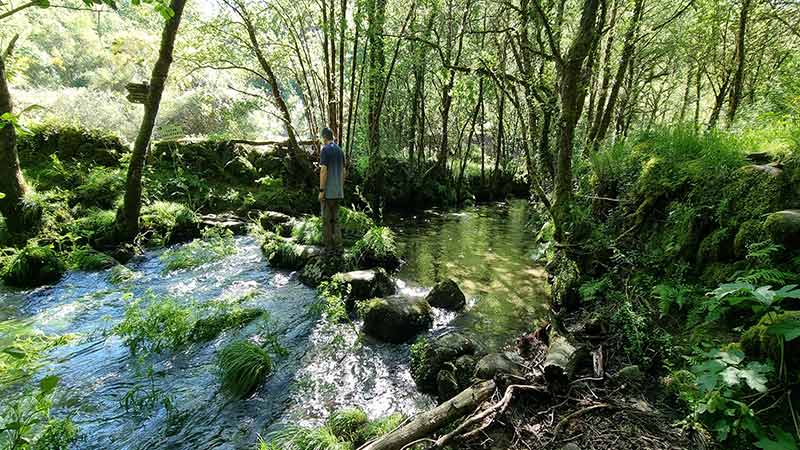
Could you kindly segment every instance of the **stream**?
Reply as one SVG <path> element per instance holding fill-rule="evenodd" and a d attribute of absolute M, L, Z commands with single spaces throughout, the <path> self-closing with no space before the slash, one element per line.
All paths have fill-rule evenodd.
<path fill-rule="evenodd" d="M 150 251 L 126 265 L 139 275 L 132 283 L 116 285 L 109 281 L 109 272 L 71 272 L 56 285 L 28 291 L 13 291 L 0 286 L 0 320 L 7 329 L 23 329 L 50 335 L 70 335 L 71 340 L 44 353 L 40 366 L 25 386 L 53 373 L 60 378 L 54 416 L 70 414 L 81 435 L 74 449 L 250 449 L 259 437 L 288 424 L 318 425 L 336 408 L 361 406 L 372 419 L 395 412 L 411 414 L 435 404 L 433 399 L 418 392 L 409 372 L 409 344 L 393 345 L 362 338 L 350 324 L 330 324 L 308 310 L 315 302 L 315 291 L 299 283 L 295 274 L 269 268 L 255 239 L 245 236 L 236 238 L 237 253 L 197 268 L 166 273 L 159 257 L 163 250 Z M 476 337 L 487 350 L 498 350 L 544 314 L 546 302 L 546 278 L 543 268 L 532 260 L 535 243 L 526 225 L 530 217 L 526 202 L 521 200 L 456 210 L 431 210 L 412 216 L 388 217 L 387 222 L 396 231 L 405 263 L 395 278 L 402 294 L 424 296 L 432 285 L 446 276 L 455 279 L 468 297 L 467 310 L 457 313 L 437 311 L 431 337 L 454 329 Z M 121 321 L 130 299 L 144 296 L 149 291 L 159 297 L 168 296 L 183 304 L 200 303 L 223 297 L 246 297 L 242 306 L 262 308 L 270 313 L 240 329 L 229 331 L 208 342 L 142 359 L 135 357 L 111 329 Z M 239 338 L 262 338 L 274 334 L 289 354 L 275 358 L 274 372 L 250 398 L 233 401 L 220 391 L 215 359 L 218 349 Z M 149 391 L 169 400 L 167 407 L 162 400 L 126 409 L 124 400 Z M 1 408 L 18 395 L 23 385 L 0 385 Z M 7 345 L 11 336 L 0 336 L 0 347 Z"/>

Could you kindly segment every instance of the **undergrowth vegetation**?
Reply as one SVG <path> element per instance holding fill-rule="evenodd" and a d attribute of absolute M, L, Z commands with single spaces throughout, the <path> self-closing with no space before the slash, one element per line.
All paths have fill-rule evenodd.
<path fill-rule="evenodd" d="M 374 420 L 369 420 L 365 412 L 356 408 L 337 410 L 330 415 L 323 426 L 318 428 L 310 428 L 291 425 L 277 432 L 270 434 L 259 440 L 259 450 L 352 450 L 395 429 L 405 420 L 401 414 L 395 414 Z"/>
<path fill-rule="evenodd" d="M 580 196 L 568 231 L 586 250 L 570 256 L 577 262 L 577 276 L 556 265 L 556 275 L 569 273 L 570 285 L 558 284 L 560 297 L 578 297 L 588 313 L 607 318 L 613 340 L 624 350 L 625 359 L 663 376 L 664 385 L 686 411 L 684 427 L 711 431 L 719 441 L 742 447 L 797 449 L 798 443 L 792 435 L 800 421 L 791 387 L 800 380 L 799 352 L 800 322 L 796 313 L 800 296 L 800 249 L 786 233 L 773 233 L 765 226 L 771 221 L 791 222 L 793 216 L 779 212 L 800 207 L 795 182 L 800 171 L 800 144 L 793 139 L 797 125 L 776 131 L 733 133 L 714 131 L 702 133 L 683 127 L 656 129 L 617 142 L 587 157 L 576 168 Z M 768 149 L 753 163 L 748 155 Z"/>

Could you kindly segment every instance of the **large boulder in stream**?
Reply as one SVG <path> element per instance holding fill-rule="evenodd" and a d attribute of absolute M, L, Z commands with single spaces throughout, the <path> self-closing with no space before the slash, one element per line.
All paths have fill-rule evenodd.
<path fill-rule="evenodd" d="M 221 214 L 210 214 L 199 216 L 199 224 L 201 228 L 220 228 L 225 230 L 229 230 L 235 235 L 241 235 L 247 233 L 247 222 L 243 218 L 231 213 L 225 213 Z"/>
<path fill-rule="evenodd" d="M 796 249 L 800 248 L 800 210 L 795 209 L 793 210 L 786 210 L 775 212 L 769 215 L 764 223 L 764 227 L 767 232 L 774 242 L 782 245 L 788 249 Z"/>
<path fill-rule="evenodd" d="M 322 254 L 322 249 L 319 247 L 306 245 L 296 244 L 290 241 L 282 241 L 269 246 L 263 245 L 262 250 L 267 258 L 270 265 L 275 268 L 289 270 L 298 270 L 304 267 L 308 262 Z"/>
<path fill-rule="evenodd" d="M 426 299 L 431 306 L 451 310 L 458 310 L 463 309 L 466 303 L 466 297 L 457 284 L 451 279 L 448 278 L 438 283 L 437 283 L 426 297 Z"/>
<path fill-rule="evenodd" d="M 377 298 L 359 303 L 359 314 L 364 319 L 363 329 L 364 333 L 382 341 L 399 344 L 409 340 L 419 333 L 429 328 L 433 323 L 433 314 L 431 306 L 423 299 L 394 296 L 386 298 Z"/>
<path fill-rule="evenodd" d="M 337 275 L 341 281 L 349 285 L 350 289 L 347 301 L 349 310 L 355 307 L 355 302 L 372 298 L 385 297 L 395 294 L 396 288 L 394 282 L 385 270 L 381 268 L 376 269 L 352 271 Z"/>
<path fill-rule="evenodd" d="M 480 359 L 475 368 L 475 376 L 480 379 L 492 379 L 500 375 L 510 375 L 520 377 L 524 375 L 526 368 L 525 363 L 521 356 L 515 353 L 509 352 L 493 353 L 487 355 Z"/>
<path fill-rule="evenodd" d="M 317 257 L 312 258 L 301 270 L 299 276 L 300 281 L 306 285 L 312 287 L 318 287 L 322 282 L 332 278 L 336 274 L 341 271 L 350 269 L 351 266 L 343 255 L 335 254 L 326 254 L 324 253 Z"/>
<path fill-rule="evenodd" d="M 448 390 L 445 382 L 446 378 L 461 380 L 472 377 L 476 361 L 474 356 L 477 350 L 476 344 L 468 337 L 460 333 L 451 333 L 431 339 L 423 337 L 417 340 L 411 347 L 411 372 L 417 386 L 423 392 L 431 394 L 437 394 Z M 456 361 L 463 356 L 469 356 L 473 358 L 463 360 L 456 365 Z M 439 373 L 444 370 L 450 371 L 440 377 Z M 467 364 L 471 361 L 471 366 Z"/>

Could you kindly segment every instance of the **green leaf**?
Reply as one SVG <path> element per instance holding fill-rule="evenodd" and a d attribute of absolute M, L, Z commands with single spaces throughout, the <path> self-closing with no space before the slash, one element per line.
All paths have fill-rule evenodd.
<path fill-rule="evenodd" d="M 17 347 L 7 347 L 2 350 L 2 352 L 7 354 L 14 358 L 19 359 L 21 359 L 27 356 L 27 353 L 23 350 Z"/>
<path fill-rule="evenodd" d="M 5 194 L 1 192 L 0 193 L 0 199 L 1 199 L 5 198 Z M 0 128 L 2 128 L 1 126 Z"/>
<path fill-rule="evenodd" d="M 787 342 L 791 341 L 800 336 L 800 319 L 787 319 L 769 326 L 767 330 L 768 334 L 781 337 Z"/>
<path fill-rule="evenodd" d="M 766 436 L 761 438 L 755 445 L 755 447 L 765 450 L 798 450 L 797 443 L 792 435 L 784 431 L 777 427 L 772 427 L 772 431 L 775 436 L 775 440 L 770 439 Z"/>
<path fill-rule="evenodd" d="M 54 375 L 50 375 L 43 378 L 40 382 L 40 389 L 42 394 L 46 395 L 52 393 L 57 385 L 59 381 L 59 377 Z"/>

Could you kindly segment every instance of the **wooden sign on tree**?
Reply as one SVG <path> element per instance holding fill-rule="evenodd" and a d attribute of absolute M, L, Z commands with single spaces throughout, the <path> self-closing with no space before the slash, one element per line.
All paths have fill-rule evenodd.
<path fill-rule="evenodd" d="M 132 103 L 140 104 L 144 104 L 148 98 L 149 92 L 149 83 L 129 83 L 125 85 L 128 91 L 127 100 Z"/>

